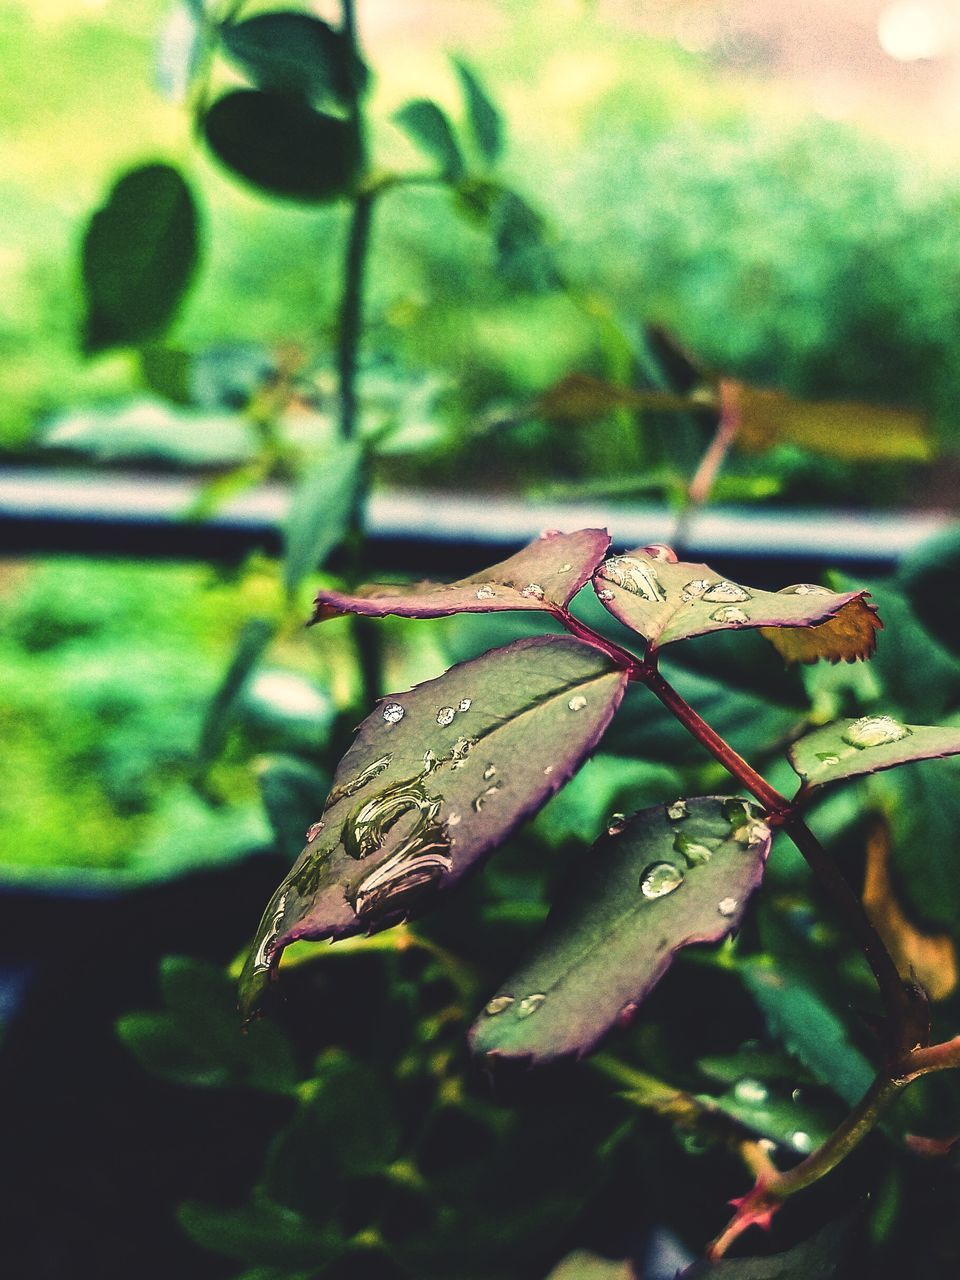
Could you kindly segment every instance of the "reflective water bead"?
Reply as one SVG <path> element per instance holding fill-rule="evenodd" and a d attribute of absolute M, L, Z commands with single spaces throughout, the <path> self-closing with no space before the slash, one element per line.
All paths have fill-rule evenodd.
<path fill-rule="evenodd" d="M 765 1103 L 769 1097 L 768 1089 L 759 1081 L 752 1078 L 746 1077 L 736 1082 L 734 1089 L 734 1095 L 737 1101 L 751 1105 L 759 1105 Z"/>
<path fill-rule="evenodd" d="M 519 1002 L 517 1009 L 517 1017 L 522 1018 L 528 1017 L 535 1013 L 543 1004 L 547 998 L 545 994 L 539 993 L 535 993 L 522 998 Z"/>
<path fill-rule="evenodd" d="M 569 709 L 574 712 L 577 712 L 583 709 L 587 706 L 587 699 L 582 695 L 575 695 L 574 697 L 570 698 L 567 705 Z"/>
<path fill-rule="evenodd" d="M 702 597 L 708 589 L 710 585 L 707 580 L 700 579 L 691 581 L 684 585 L 681 596 L 682 600 L 690 600 Z"/>
<path fill-rule="evenodd" d="M 726 580 L 722 580 L 709 586 L 703 593 L 703 599 L 710 602 L 727 603 L 738 603 L 751 599 L 751 593 L 738 584 Z"/>
<path fill-rule="evenodd" d="M 497 771 L 495 765 L 491 762 L 485 768 L 482 775 L 484 780 L 488 780 L 494 777 Z"/>
<path fill-rule="evenodd" d="M 681 798 L 666 807 L 666 816 L 672 821 L 677 821 L 688 817 L 689 813 L 686 800 Z"/>
<path fill-rule="evenodd" d="M 816 584 L 802 583 L 783 588 L 782 593 L 786 594 L 803 595 L 826 595 L 833 594 L 826 588 Z"/>
<path fill-rule="evenodd" d="M 625 828 L 626 822 L 625 814 L 618 812 L 611 815 L 606 828 L 608 836 L 615 836 L 621 834 Z"/>
<path fill-rule="evenodd" d="M 399 723 L 403 719 L 405 712 L 403 707 L 399 703 L 391 702 L 384 706 L 382 713 L 384 721 L 391 724 Z"/>
<path fill-rule="evenodd" d="M 889 715 L 863 717 L 851 723 L 842 735 L 847 743 L 861 749 L 884 745 L 898 741 L 909 735 L 910 731 L 907 727 Z"/>
<path fill-rule="evenodd" d="M 492 599 L 495 595 L 495 591 L 489 586 L 483 585 L 476 590 L 476 598 L 482 601 Z"/>
<path fill-rule="evenodd" d="M 659 561 L 671 563 L 677 563 L 678 558 L 674 550 L 666 544 L 650 544 L 643 548 L 645 554 L 651 558 Z"/>
<path fill-rule="evenodd" d="M 449 725 L 453 722 L 456 712 L 454 708 L 449 706 L 445 706 L 438 709 L 436 716 L 436 722 L 440 725 L 445 727 Z"/>
<path fill-rule="evenodd" d="M 501 995 L 493 998 L 486 1004 L 484 1011 L 487 1016 L 495 1016 L 501 1013 L 508 1008 L 514 1003 L 514 997 L 509 995 Z"/>
<path fill-rule="evenodd" d="M 811 1137 L 807 1132 L 800 1130 L 796 1130 L 789 1134 L 788 1139 L 794 1150 L 801 1154 L 809 1154 L 813 1149 L 813 1142 Z"/>
<path fill-rule="evenodd" d="M 472 699 L 468 698 L 464 698 L 459 701 L 458 708 L 459 712 L 465 712 L 469 710 L 472 705 Z"/>
<path fill-rule="evenodd" d="M 730 918 L 735 914 L 739 904 L 737 899 L 731 897 L 727 897 L 718 902 L 718 910 L 721 915 L 726 918 Z"/>
<path fill-rule="evenodd" d="M 710 614 L 711 620 L 725 624 L 741 624 L 749 621 L 748 615 L 743 610 L 733 607 L 725 607 L 717 610 Z"/>
<path fill-rule="evenodd" d="M 535 599 L 539 601 L 543 601 L 545 593 L 543 587 L 536 583 L 530 583 L 521 589 L 520 593 L 522 597 Z"/>
<path fill-rule="evenodd" d="M 305 838 L 308 843 L 314 840 L 324 828 L 325 823 L 322 820 L 315 822 L 308 827 Z"/>
<path fill-rule="evenodd" d="M 669 894 L 679 888 L 685 878 L 683 872 L 672 863 L 660 861 L 654 863 L 647 867 L 640 879 L 640 889 L 643 895 L 650 899 L 656 899 Z"/>
<path fill-rule="evenodd" d="M 600 600 L 606 602 L 612 601 L 615 597 L 614 591 L 607 589 L 602 589 L 597 591 L 597 595 Z"/>

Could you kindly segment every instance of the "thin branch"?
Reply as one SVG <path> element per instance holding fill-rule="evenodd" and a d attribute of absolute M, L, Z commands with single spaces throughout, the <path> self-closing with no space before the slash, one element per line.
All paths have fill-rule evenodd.
<path fill-rule="evenodd" d="M 742 423 L 742 417 L 738 387 L 736 383 L 728 379 L 722 379 L 718 387 L 719 420 L 714 434 L 688 486 L 683 505 L 678 516 L 671 544 L 680 549 L 687 543 L 692 521 L 700 507 L 708 502 L 715 481 L 734 443 Z"/>

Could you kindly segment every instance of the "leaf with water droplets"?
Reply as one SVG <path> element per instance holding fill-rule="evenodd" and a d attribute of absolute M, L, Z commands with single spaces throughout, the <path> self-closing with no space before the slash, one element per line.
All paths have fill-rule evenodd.
<path fill-rule="evenodd" d="M 873 773 L 905 764 L 960 754 L 960 728 L 903 724 L 892 716 L 877 714 L 854 719 L 839 720 L 800 739 L 789 748 L 788 757 L 793 768 L 802 779 L 807 790 L 832 782 Z"/>
<path fill-rule="evenodd" d="M 379 617 L 391 614 L 408 617 L 430 618 L 466 612 L 493 612 L 503 610 L 549 610 L 565 606 L 590 578 L 609 546 L 610 538 L 604 530 L 588 529 L 568 534 L 549 531 L 505 561 L 452 583 L 426 581 L 413 584 L 372 584 L 347 593 L 328 589 L 318 593 L 312 623 L 348 613 Z"/>
<path fill-rule="evenodd" d="M 603 836 L 576 869 L 567 891 L 550 916 L 533 956 L 497 992 L 470 1032 L 473 1048 L 479 1053 L 544 1061 L 570 1053 L 583 1054 L 615 1023 L 627 1021 L 668 968 L 678 950 L 695 942 L 717 942 L 739 927 L 749 898 L 760 882 L 772 837 L 769 829 L 743 800 L 737 816 L 747 812 L 751 835 L 756 827 L 758 840 L 749 840 L 741 825 L 734 826 L 724 797 L 689 799 L 683 825 L 686 841 L 708 851 L 708 856 L 689 856 L 676 845 L 677 826 L 661 804 L 637 813 L 616 834 Z M 506 994 L 514 997 L 510 1005 L 501 1003 Z M 536 1003 L 527 1013 L 523 1001 Z"/>
<path fill-rule="evenodd" d="M 726 579 L 704 564 L 680 562 L 668 547 L 644 547 L 607 559 L 597 570 L 592 581 L 597 595 L 608 611 L 627 626 L 658 646 L 720 630 L 758 627 L 789 662 L 867 658 L 873 650 L 876 630 L 882 627 L 874 609 L 864 601 L 865 591 L 839 593 L 811 584 L 796 584 L 775 593 L 747 587 Z"/>
<path fill-rule="evenodd" d="M 628 677 L 595 649 L 567 636 L 548 635 L 524 639 L 453 667 L 441 677 L 385 700 L 363 723 L 337 771 L 320 827 L 269 903 L 241 981 L 243 1007 L 252 1012 L 285 946 L 298 939 L 338 939 L 391 926 L 418 910 L 436 891 L 451 888 L 478 860 L 495 848 L 520 822 L 540 809 L 597 745 L 623 695 Z M 571 712 L 570 701 L 583 698 L 584 706 Z"/>

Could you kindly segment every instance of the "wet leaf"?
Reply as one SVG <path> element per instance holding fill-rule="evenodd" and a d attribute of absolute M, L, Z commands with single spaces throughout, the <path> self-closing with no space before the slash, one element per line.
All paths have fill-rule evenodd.
<path fill-rule="evenodd" d="M 470 1034 L 477 1053 L 545 1060 L 572 1053 L 583 1054 L 615 1023 L 629 1021 L 644 998 L 664 974 L 679 949 L 696 942 L 717 942 L 739 926 L 750 896 L 759 885 L 770 846 L 771 833 L 745 801 L 710 796 L 643 810 L 624 823 L 622 831 L 602 837 L 577 868 L 564 896 L 550 916 L 533 955 L 492 997 Z"/>
<path fill-rule="evenodd" d="M 407 585 L 374 584 L 350 593 L 326 590 L 317 595 L 313 623 L 348 612 L 380 617 L 390 614 L 409 617 L 436 617 L 465 612 L 493 612 L 503 610 L 549 610 L 564 606 L 587 582 L 611 542 L 605 530 L 589 529 L 567 534 L 548 532 L 504 562 L 449 584 L 428 581 Z"/>
<path fill-rule="evenodd" d="M 305 577 L 322 565 L 347 532 L 359 482 L 363 456 L 361 448 L 354 441 L 341 444 L 327 456 L 312 465 L 301 478 L 293 493 L 285 528 L 285 544 L 283 568 L 284 587 L 291 596 Z"/>
<path fill-rule="evenodd" d="M 627 674 L 611 668 L 601 653 L 569 637 L 549 635 L 522 640 L 451 668 L 443 676 L 383 700 L 365 721 L 338 769 L 320 828 L 273 897 L 264 916 L 242 980 L 242 1001 L 251 1012 L 284 948 L 295 939 L 342 938 L 387 927 L 410 915 L 437 891 L 452 887 L 474 863 L 497 846 L 520 821 L 536 812 L 594 749 L 623 695 Z"/>
<path fill-rule="evenodd" d="M 105 203 L 91 218 L 82 243 L 82 268 L 85 298 L 84 349 L 91 354 L 111 347 L 137 345 L 162 333 L 173 318 L 194 275 L 199 255 L 198 212 L 190 189 L 177 169 L 164 164 L 150 164 L 129 171 L 115 183 Z"/>
<path fill-rule="evenodd" d="M 745 1075 L 727 1093 L 718 1097 L 701 1095 L 699 1101 L 724 1113 L 757 1135 L 771 1140 L 788 1150 L 800 1155 L 808 1154 L 822 1144 L 832 1131 L 838 1118 L 826 1115 L 823 1106 L 815 1108 L 803 1102 L 794 1102 L 789 1093 L 773 1091 L 757 1079 Z"/>
<path fill-rule="evenodd" d="M 329 95 L 344 101 L 350 101 L 353 82 L 349 45 L 342 34 L 317 17 L 299 12 L 272 12 L 258 15 L 242 22 L 224 25 L 219 33 L 224 51 L 261 89 L 299 95 L 312 100 L 320 100 Z"/>
<path fill-rule="evenodd" d="M 798 584 L 775 593 L 747 587 L 725 579 L 705 564 L 678 562 L 669 547 L 641 548 L 606 560 L 594 574 L 594 590 L 609 611 L 627 626 L 659 646 L 683 639 L 722 630 L 761 628 L 764 635 L 771 628 L 811 628 L 807 634 L 819 636 L 802 654 L 793 655 L 780 648 L 788 661 L 801 660 L 866 658 L 873 651 L 875 630 L 881 625 L 861 591 L 836 593 L 812 584 Z"/>
<path fill-rule="evenodd" d="M 812 1238 L 783 1253 L 767 1257 L 724 1259 L 714 1262 L 701 1261 L 682 1273 L 678 1280 L 855 1280 L 863 1274 L 861 1268 L 862 1259 L 851 1258 L 851 1220 L 845 1219 L 825 1228 Z"/>
<path fill-rule="evenodd" d="M 902 977 L 919 981 L 932 1001 L 946 1000 L 957 987 L 958 971 L 956 945 L 949 935 L 924 933 L 908 919 L 901 906 L 890 878 L 890 838 L 886 823 L 877 822 L 868 837 L 865 879 L 862 897 L 864 908 L 891 954 Z"/>
<path fill-rule="evenodd" d="M 451 125 L 446 115 L 436 103 L 428 99 L 416 99 L 405 104 L 394 116 L 395 122 L 439 165 L 442 177 L 447 181 L 454 182 L 465 175 L 465 163 Z"/>
<path fill-rule="evenodd" d="M 903 724 L 892 715 L 875 714 L 854 719 L 839 720 L 800 739 L 791 746 L 787 754 L 791 764 L 808 790 L 831 782 L 874 773 L 904 764 L 960 754 L 960 728 Z"/>
<path fill-rule="evenodd" d="M 806 401 L 796 399 L 783 391 L 760 389 L 732 383 L 737 395 L 740 419 L 737 440 L 739 448 L 749 452 L 762 452 L 778 444 L 790 444 L 842 459 L 869 461 L 887 459 L 926 461 L 935 455 L 925 415 L 917 411 L 854 402 Z"/>
<path fill-rule="evenodd" d="M 471 133 L 484 160 L 492 165 L 500 156 L 503 145 L 503 124 L 501 116 L 479 79 L 469 66 L 460 59 L 454 58 L 453 63 L 460 81 L 467 110 L 467 117 Z"/>
<path fill-rule="evenodd" d="M 208 110 L 203 121 L 203 132 L 212 151 L 227 168 L 251 185 L 274 196 L 311 203 L 328 201 L 347 194 L 359 170 L 361 156 L 356 132 L 347 121 L 315 110 L 298 98 L 279 93 L 240 89 L 222 96 Z"/>

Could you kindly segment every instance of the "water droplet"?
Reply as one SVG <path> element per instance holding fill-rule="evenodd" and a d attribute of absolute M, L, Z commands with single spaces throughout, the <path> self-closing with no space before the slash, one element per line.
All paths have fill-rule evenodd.
<path fill-rule="evenodd" d="M 816 584 L 802 583 L 783 588 L 781 593 L 787 594 L 804 595 L 826 595 L 833 594 L 826 588 Z"/>
<path fill-rule="evenodd" d="M 517 1018 L 524 1018 L 528 1017 L 535 1013 L 544 1003 L 547 998 L 545 994 L 539 993 L 535 993 L 524 997 L 519 1002 L 517 1009 Z"/>
<path fill-rule="evenodd" d="M 616 836 L 622 833 L 626 824 L 626 817 L 624 813 L 616 812 L 611 815 L 606 828 L 608 836 Z"/>
<path fill-rule="evenodd" d="M 725 607 L 716 610 L 710 614 L 710 619 L 723 624 L 741 624 L 749 621 L 748 615 L 743 610 L 733 607 Z"/>
<path fill-rule="evenodd" d="M 264 916 L 264 922 L 269 915 L 270 922 L 265 931 L 261 922 L 262 937 L 252 961 L 253 968 L 260 970 L 268 968 L 274 952 L 282 920 L 284 915 L 287 893 L 285 890 L 279 897 L 275 907 L 268 906 Z"/>
<path fill-rule="evenodd" d="M 769 840 L 772 835 L 771 828 L 765 823 L 761 821 L 751 821 L 733 831 L 733 838 L 736 842 L 749 848 L 757 847 Z"/>
<path fill-rule="evenodd" d="M 440 815 L 441 799 L 428 795 L 413 783 L 404 782 L 367 802 L 344 825 L 342 836 L 344 850 L 352 856 L 362 859 L 382 850 L 389 836 L 396 846 L 360 882 L 349 896 L 357 915 L 367 915 L 388 908 L 395 911 L 398 899 L 406 900 L 434 886 L 451 867 L 450 841 Z"/>
<path fill-rule="evenodd" d="M 554 770 L 554 765 L 549 765 L 544 768 L 542 772 L 546 776 L 550 775 Z"/>
<path fill-rule="evenodd" d="M 679 821 L 689 816 L 688 806 L 686 800 L 681 798 L 666 807 L 666 816 L 672 821 Z"/>
<path fill-rule="evenodd" d="M 618 1012 L 616 1020 L 617 1026 L 621 1028 L 626 1028 L 633 1020 L 639 1008 L 639 1001 L 631 1000 L 624 1005 Z"/>
<path fill-rule="evenodd" d="M 813 1149 L 813 1142 L 811 1136 L 806 1132 L 802 1130 L 797 1130 L 790 1133 L 788 1139 L 790 1143 L 797 1152 L 805 1155 L 810 1153 Z"/>
<path fill-rule="evenodd" d="M 700 579 L 688 582 L 684 587 L 681 594 L 681 600 L 685 602 L 701 598 L 708 589 L 710 585 L 707 580 Z"/>
<path fill-rule="evenodd" d="M 558 572 L 565 573 L 570 571 L 572 567 L 571 563 L 567 562 L 560 566 Z"/>
<path fill-rule="evenodd" d="M 496 594 L 492 587 L 484 585 L 478 588 L 475 593 L 478 600 L 488 600 L 494 598 L 495 594 Z"/>
<path fill-rule="evenodd" d="M 484 780 L 488 780 L 494 777 L 497 771 L 496 767 L 493 763 L 489 763 L 484 770 L 482 776 Z"/>
<path fill-rule="evenodd" d="M 840 758 L 835 754 L 827 752 L 816 753 L 816 758 L 825 765 L 830 766 L 834 766 L 840 763 Z"/>
<path fill-rule="evenodd" d="M 675 850 L 682 854 L 690 867 L 702 865 L 709 861 L 713 855 L 713 850 L 704 843 L 694 840 L 681 831 L 677 831 L 674 837 L 673 845 Z"/>
<path fill-rule="evenodd" d="M 476 744 L 477 739 L 464 736 L 459 736 L 451 748 L 450 757 L 452 769 L 458 769 L 463 767 L 470 752 Z"/>
<path fill-rule="evenodd" d="M 777 1143 L 771 1139 L 766 1137 L 758 1139 L 758 1145 L 762 1150 L 768 1154 L 771 1154 L 777 1150 Z"/>
<path fill-rule="evenodd" d="M 910 731 L 907 727 L 889 715 L 863 717 L 851 723 L 842 735 L 845 741 L 855 747 L 862 749 L 884 745 L 898 741 L 909 735 Z"/>
<path fill-rule="evenodd" d="M 404 716 L 405 712 L 403 707 L 399 703 L 393 702 L 385 704 L 382 713 L 384 721 L 391 724 L 397 724 Z"/>
<path fill-rule="evenodd" d="M 570 698 L 567 705 L 570 710 L 574 712 L 577 712 L 583 709 L 587 706 L 587 699 L 582 695 L 575 695 L 574 697 Z"/>
<path fill-rule="evenodd" d="M 448 726 L 453 722 L 456 712 L 454 708 L 449 706 L 444 706 L 437 710 L 436 721 L 440 726 Z"/>
<path fill-rule="evenodd" d="M 446 821 L 447 827 L 454 827 L 460 824 L 462 820 L 462 818 L 460 814 L 456 812 L 451 812 Z"/>
<path fill-rule="evenodd" d="M 372 762 L 358 773 L 354 778 L 333 787 L 327 799 L 325 806 L 325 811 L 343 799 L 353 795 L 378 776 L 387 768 L 392 759 L 392 753 L 387 753 Z M 400 707 L 400 715 L 397 720 L 401 719 L 404 711 Z M 383 718 L 387 719 L 385 709 Z M 391 719 L 390 723 L 397 722 Z"/>
<path fill-rule="evenodd" d="M 734 1087 L 734 1097 L 739 1102 L 751 1105 L 761 1105 L 767 1101 L 769 1096 L 768 1090 L 763 1083 L 753 1078 L 745 1077 L 738 1081 Z"/>
<path fill-rule="evenodd" d="M 643 548 L 645 554 L 655 560 L 671 563 L 677 563 L 678 557 L 672 548 L 665 544 L 651 544 Z"/>
<path fill-rule="evenodd" d="M 459 701 L 458 708 L 459 712 L 466 712 L 472 707 L 472 699 L 468 698 L 464 698 Z"/>
<path fill-rule="evenodd" d="M 620 556 L 607 561 L 601 565 L 597 576 L 606 579 L 651 603 L 659 603 L 666 599 L 666 591 L 657 580 L 658 574 L 655 566 L 630 556 Z"/>
<path fill-rule="evenodd" d="M 723 580 L 709 586 L 703 593 L 703 599 L 710 602 L 725 603 L 738 603 L 751 599 L 751 593 L 738 584 Z"/>
<path fill-rule="evenodd" d="M 484 1011 L 487 1016 L 495 1016 L 501 1013 L 511 1006 L 514 1002 L 514 997 L 509 995 L 500 995 L 491 999 L 485 1006 Z"/>
<path fill-rule="evenodd" d="M 596 594 L 601 601 L 607 602 L 612 601 L 615 597 L 615 593 L 608 589 L 599 589 Z"/>
<path fill-rule="evenodd" d="M 430 774 L 441 764 L 441 760 L 432 750 L 428 749 L 423 756 L 423 760 L 424 770 L 426 774 Z"/>
<path fill-rule="evenodd" d="M 495 782 L 476 797 L 473 802 L 473 808 L 475 812 L 480 813 L 488 800 L 496 795 L 501 789 L 502 784 L 499 782 Z"/>
<path fill-rule="evenodd" d="M 732 917 L 736 912 L 739 904 L 738 900 L 732 897 L 727 897 L 718 902 L 718 910 L 721 915 L 726 918 Z"/>
<path fill-rule="evenodd" d="M 644 896 L 650 899 L 655 899 L 665 896 L 680 887 L 684 879 L 684 873 L 671 862 L 660 861 L 652 864 L 646 868 L 640 880 L 640 889 Z"/>
<path fill-rule="evenodd" d="M 305 838 L 308 843 L 313 841 L 320 833 L 323 829 L 325 824 L 321 819 L 310 825 L 307 830 Z"/>
<path fill-rule="evenodd" d="M 530 598 L 543 601 L 545 593 L 543 587 L 536 583 L 530 583 L 521 589 L 520 593 L 523 598 Z"/>

